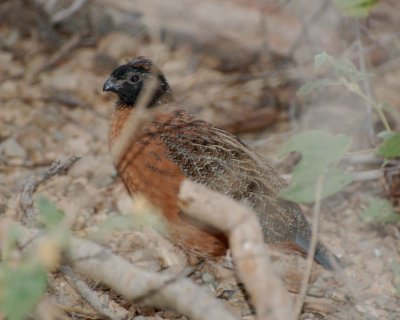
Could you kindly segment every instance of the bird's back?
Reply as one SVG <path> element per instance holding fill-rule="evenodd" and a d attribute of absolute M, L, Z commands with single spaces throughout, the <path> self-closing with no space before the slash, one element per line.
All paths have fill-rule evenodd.
<path fill-rule="evenodd" d="M 213 190 L 229 196 L 234 199 L 247 204 L 257 213 L 266 242 L 272 244 L 280 244 L 289 246 L 305 253 L 308 251 L 311 235 L 310 227 L 297 204 L 281 199 L 278 194 L 287 184 L 265 160 L 252 151 L 236 137 L 204 121 L 197 119 L 175 105 L 170 105 L 154 112 L 152 121 L 145 125 L 142 136 L 132 144 L 117 167 L 130 193 L 141 192 L 162 210 L 169 223 L 167 234 L 172 240 L 190 251 L 205 255 L 217 255 L 225 252 L 226 240 L 216 230 L 212 230 L 201 224 L 184 218 L 177 205 L 177 196 L 181 181 L 186 178 L 204 185 Z M 329 254 L 322 244 L 317 244 L 316 261 L 331 269 Z M 115 118 L 111 133 L 111 142 L 118 135 L 116 127 L 122 126 Z"/>

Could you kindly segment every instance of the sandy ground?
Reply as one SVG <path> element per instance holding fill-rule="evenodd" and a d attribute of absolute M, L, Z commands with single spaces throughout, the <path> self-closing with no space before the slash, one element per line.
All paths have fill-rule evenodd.
<path fill-rule="evenodd" d="M 261 79 L 239 80 L 245 71 L 225 73 L 215 67 L 215 61 L 205 54 L 192 52 L 190 48 L 180 47 L 174 50 L 156 41 L 138 40 L 122 32 L 114 32 L 100 39 L 96 45 L 75 49 L 55 67 L 36 75 L 37 69 L 49 59 L 49 54 L 41 52 L 40 41 L 28 38 L 19 40 L 14 50 L 0 49 L 0 73 L 3 79 L 0 83 L 0 214 L 16 217 L 20 209 L 18 203 L 21 188 L 28 176 L 48 166 L 52 161 L 75 154 L 83 157 L 67 175 L 52 179 L 39 188 L 38 193 L 48 197 L 66 214 L 76 215 L 73 230 L 77 235 L 86 236 L 96 231 L 97 226 L 113 216 L 127 213 L 129 206 L 126 192 L 112 165 L 108 149 L 108 129 L 115 98 L 102 93 L 101 89 L 104 81 L 115 65 L 139 55 L 156 57 L 170 82 L 177 98 L 188 110 L 209 121 L 220 123 L 225 117 L 222 112 L 236 112 L 242 105 L 251 106 L 258 104 L 266 83 Z M 395 224 L 382 225 L 367 222 L 361 215 L 370 194 L 383 195 L 382 181 L 355 182 L 337 196 L 324 202 L 321 217 L 321 238 L 343 261 L 347 268 L 335 275 L 316 267 L 308 294 L 310 300 L 301 319 L 400 319 L 400 254 L 400 231 Z M 244 300 L 243 291 L 239 289 L 231 270 L 225 268 L 223 261 L 209 261 L 191 276 L 194 281 L 207 287 L 245 319 L 253 319 L 252 310 Z M 304 117 L 291 119 L 289 109 L 290 99 L 283 102 L 283 110 L 269 129 L 241 136 L 287 175 L 287 166 L 277 159 L 276 152 L 283 141 L 304 124 Z M 150 230 L 109 234 L 102 242 L 134 262 L 156 270 L 161 266 L 154 252 L 159 240 Z M 303 258 L 291 257 L 286 275 L 289 289 L 296 291 L 305 264 Z M 77 295 L 56 276 L 57 291 L 53 296 L 60 304 L 84 305 Z M 158 311 L 151 308 L 135 308 L 136 319 L 179 319 L 183 317 L 170 311 Z M 381 82 L 376 84 L 379 96 L 396 100 L 396 91 L 389 85 L 386 92 L 381 83 L 392 83 L 395 72 L 381 76 Z M 284 96 L 293 96 L 297 86 L 291 83 Z M 24 57 L 18 57 L 17 51 L 25 51 Z M 277 267 L 283 264 L 277 259 Z M 0 29 L 7 33 L 9 29 Z"/>

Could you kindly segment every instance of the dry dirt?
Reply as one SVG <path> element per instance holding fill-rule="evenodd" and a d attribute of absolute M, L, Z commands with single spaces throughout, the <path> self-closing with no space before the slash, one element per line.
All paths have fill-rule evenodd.
<path fill-rule="evenodd" d="M 38 194 L 47 196 L 66 214 L 74 217 L 73 231 L 80 236 L 90 235 L 109 217 L 128 213 L 130 206 L 127 194 L 113 167 L 108 150 L 108 129 L 115 98 L 102 92 L 103 83 L 115 65 L 139 55 L 151 57 L 159 62 L 173 89 L 176 97 L 187 109 L 204 119 L 229 128 L 229 124 L 223 123 L 230 114 L 239 115 L 244 111 L 261 109 L 273 100 L 273 126 L 268 122 L 261 124 L 269 128 L 245 134 L 241 137 L 277 166 L 284 174 L 288 174 L 288 163 L 277 160 L 277 150 L 290 135 L 317 122 L 330 121 L 310 112 L 309 101 L 298 102 L 295 93 L 301 79 L 288 78 L 277 85 L 265 78 L 248 76 L 260 73 L 271 59 L 269 68 L 280 66 L 275 57 L 261 60 L 247 68 L 226 72 L 217 57 L 206 52 L 193 51 L 190 46 L 177 45 L 174 49 L 156 39 L 142 39 L 120 31 L 114 31 L 98 38 L 93 44 L 72 49 L 53 66 L 39 72 L 52 55 L 35 36 L 22 36 L 9 48 L 3 42 L 0 57 L 0 214 L 16 218 L 20 211 L 18 202 L 21 189 L 28 176 L 50 165 L 53 160 L 79 154 L 83 158 L 64 176 L 53 178 L 40 187 Z M 354 183 L 337 196 L 324 202 L 321 218 L 320 236 L 330 249 L 343 260 L 346 269 L 335 275 L 316 266 L 308 294 L 309 299 L 301 319 L 400 319 L 400 237 L 399 226 L 394 224 L 383 225 L 367 223 L 361 216 L 369 195 L 383 195 L 382 179 Z M 232 271 L 224 266 L 224 261 L 208 261 L 192 275 L 194 281 L 206 287 L 231 306 L 244 319 L 253 319 L 252 310 L 245 301 L 243 290 L 238 287 Z M 156 271 L 164 263 L 157 254 L 161 239 L 147 229 L 143 231 L 112 233 L 99 241 L 134 262 Z M 377 69 L 381 62 L 374 70 L 383 71 L 372 84 L 380 99 L 398 103 L 398 69 Z M 287 286 L 293 291 L 298 290 L 299 280 L 305 265 L 302 257 L 286 257 L 287 262 L 277 260 L 276 265 L 285 267 L 283 274 L 287 279 Z M 89 307 L 55 274 L 56 288 L 52 295 L 59 304 Z M 118 297 L 114 297 L 138 319 L 181 319 L 181 316 L 172 312 L 130 306 Z M 3 38 L 12 41 L 14 27 L 2 25 L 0 29 Z M 393 35 L 397 30 L 382 27 L 382 22 L 374 31 Z M 384 62 L 398 61 L 398 56 L 389 56 Z M 86 318 L 78 313 L 70 314 L 71 318 Z M 312 103 L 321 106 L 321 101 L 313 99 Z M 293 112 L 293 104 L 302 106 Z M 265 93 L 270 93 L 274 98 L 269 100 Z M 336 101 L 343 108 L 342 102 Z"/>

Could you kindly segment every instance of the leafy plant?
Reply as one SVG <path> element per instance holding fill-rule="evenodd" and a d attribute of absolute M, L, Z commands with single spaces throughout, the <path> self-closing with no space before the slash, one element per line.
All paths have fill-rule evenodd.
<path fill-rule="evenodd" d="M 27 315 L 33 310 L 40 300 L 45 292 L 47 284 L 47 278 L 46 271 L 56 267 L 60 249 L 66 242 L 68 232 L 62 225 L 63 213 L 56 208 L 47 198 L 39 197 L 36 202 L 39 212 L 39 218 L 44 224 L 47 235 L 46 240 L 39 244 L 34 251 L 18 255 L 12 254 L 18 250 L 17 244 L 20 233 L 18 228 L 14 227 L 10 228 L 3 245 L 2 255 L 2 259 L 0 263 L 0 314 L 4 315 L 6 319 L 15 320 L 26 319 Z"/>
<path fill-rule="evenodd" d="M 394 222 L 400 222 L 400 215 L 394 213 L 392 205 L 387 199 L 383 199 L 374 197 L 369 198 L 369 206 L 362 212 L 362 217 L 369 222 L 379 222 L 383 223 Z"/>
<path fill-rule="evenodd" d="M 344 16 L 353 17 L 364 17 L 368 15 L 371 10 L 376 4 L 379 0 L 334 0 L 335 4 Z"/>
<path fill-rule="evenodd" d="M 64 214 L 56 208 L 56 206 L 50 202 L 47 198 L 43 197 L 39 197 L 36 201 L 37 206 L 39 211 L 39 219 L 43 222 L 46 227 L 52 227 L 56 226 L 60 224 L 64 217 Z"/>
<path fill-rule="evenodd" d="M 17 266 L 3 261 L 0 265 L 0 311 L 8 320 L 22 320 L 30 313 L 40 300 L 45 291 L 47 282 L 46 273 L 45 269 L 38 263 L 31 263 L 33 262 L 29 259 Z"/>
<path fill-rule="evenodd" d="M 372 77 L 372 74 L 358 70 L 356 66 L 348 59 L 344 57 L 336 59 L 325 52 L 315 55 L 314 62 L 314 68 L 317 73 L 323 69 L 325 73 L 331 77 L 323 78 L 319 78 L 305 84 L 299 89 L 297 95 L 302 96 L 309 94 L 314 90 L 334 85 L 343 86 L 363 99 L 372 106 L 379 116 L 386 130 L 377 135 L 384 141 L 376 150 L 377 154 L 386 158 L 395 158 L 400 156 L 400 133 L 393 132 L 387 119 L 384 111 L 391 112 L 395 110 L 386 102 L 382 103 L 375 101 L 366 95 L 360 87 L 359 82 Z M 313 194 L 309 192 L 310 187 L 305 188 L 305 182 L 315 186 L 316 175 L 322 174 L 321 165 L 329 168 L 323 154 L 318 156 L 315 152 L 313 162 L 323 164 L 317 164 L 315 169 L 311 166 L 305 170 L 311 170 L 311 177 L 307 177 L 307 171 L 303 173 L 296 173 L 296 171 L 301 169 L 306 165 L 301 163 L 295 168 L 293 185 L 284 194 L 289 192 L 289 198 L 296 201 L 301 200 L 307 202 L 309 196 Z M 400 221 L 399 215 L 394 213 L 392 205 L 388 200 L 376 198 L 371 198 L 369 206 L 363 213 L 363 217 L 369 221 L 382 222 L 389 222 Z M 323 195 L 332 194 L 351 181 L 342 178 L 333 171 L 333 178 L 328 176 L 329 185 L 324 187 Z M 330 157 L 334 157 L 336 150 L 338 156 L 343 155 L 343 150 L 327 147 L 330 143 L 325 135 L 321 134 L 319 143 L 315 147 L 320 148 Z M 304 152 L 308 152 L 309 148 L 304 142 L 295 140 L 297 144 L 293 151 L 298 151 L 302 153 L 304 158 Z M 298 188 L 297 195 L 293 196 L 291 193 L 295 191 Z M 307 195 L 301 195 L 301 192 L 307 192 Z M 355 5 L 355 1 L 349 1 L 349 6 L 351 2 Z"/>
<path fill-rule="evenodd" d="M 400 265 L 395 261 L 393 261 L 391 265 L 391 268 L 393 272 L 394 277 L 393 280 L 394 285 L 398 294 L 400 294 Z"/>
<path fill-rule="evenodd" d="M 350 146 L 351 142 L 351 138 L 345 135 L 330 136 L 327 132 L 319 131 L 307 131 L 291 138 L 283 145 L 279 153 L 283 157 L 294 151 L 302 153 L 301 161 L 295 167 L 293 173 L 293 180 L 291 186 L 282 192 L 281 196 L 291 201 L 308 203 L 315 201 L 315 193 L 316 183 L 320 176 L 324 176 L 324 181 L 321 193 L 322 197 L 326 197 L 337 192 L 352 181 L 351 176 L 336 167 L 340 159 Z"/>
<path fill-rule="evenodd" d="M 98 230 L 89 236 L 96 239 L 104 238 L 104 236 L 115 231 L 134 230 L 139 230 L 145 227 L 149 226 L 163 233 L 165 230 L 165 221 L 158 208 L 155 207 L 143 197 L 137 196 L 134 201 L 129 201 L 130 203 L 126 205 L 123 211 L 124 215 L 111 216 L 98 226 Z"/>
<path fill-rule="evenodd" d="M 367 104 L 370 104 L 377 113 L 386 131 L 381 132 L 378 136 L 384 140 L 382 144 L 377 150 L 377 154 L 387 158 L 391 158 L 400 156 L 400 133 L 393 132 L 387 119 L 385 112 L 395 112 L 393 108 L 386 102 L 381 103 L 373 100 L 365 94 L 360 87 L 359 82 L 374 76 L 371 73 L 361 72 L 357 68 L 350 60 L 344 57 L 342 58 L 336 59 L 324 52 L 316 55 L 314 59 L 314 67 L 317 72 L 325 66 L 327 73 L 333 74 L 331 78 L 320 78 L 305 84 L 298 90 L 297 95 L 302 96 L 306 95 L 317 89 L 334 85 L 339 85 L 343 86 L 351 92 L 355 93 L 361 98 L 365 100 Z"/>
<path fill-rule="evenodd" d="M 316 73 L 324 67 L 327 74 L 331 74 L 331 77 L 327 78 L 319 78 L 305 84 L 298 90 L 297 94 L 300 96 L 304 96 L 310 94 L 313 90 L 323 88 L 329 86 L 336 85 L 345 87 L 348 90 L 356 94 L 372 106 L 379 116 L 384 126 L 386 131 L 391 132 L 391 128 L 384 112 L 385 109 L 389 109 L 391 108 L 388 103 L 380 103 L 373 100 L 366 95 L 360 87 L 359 82 L 360 82 L 373 77 L 373 74 L 361 71 L 357 69 L 353 62 L 345 57 L 339 58 L 335 58 L 327 54 L 325 51 L 320 54 L 317 54 L 314 59 L 314 68 Z"/>
<path fill-rule="evenodd" d="M 384 141 L 383 142 L 379 147 L 377 151 L 377 154 L 382 156 L 386 158 L 393 158 L 400 157 L 400 133 L 398 132 L 390 132 L 390 134 L 387 134 L 382 137 Z"/>

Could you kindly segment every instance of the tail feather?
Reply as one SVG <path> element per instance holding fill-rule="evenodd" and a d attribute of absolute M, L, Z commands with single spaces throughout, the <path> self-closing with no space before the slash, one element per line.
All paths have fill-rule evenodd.
<path fill-rule="evenodd" d="M 323 267 L 328 270 L 336 270 L 341 268 L 342 266 L 340 259 L 333 254 L 319 241 L 318 241 L 315 252 L 314 256 L 314 260 Z M 304 253 L 308 253 L 310 245 L 309 240 L 297 235 L 296 239 L 296 243 L 299 247 Z"/>

